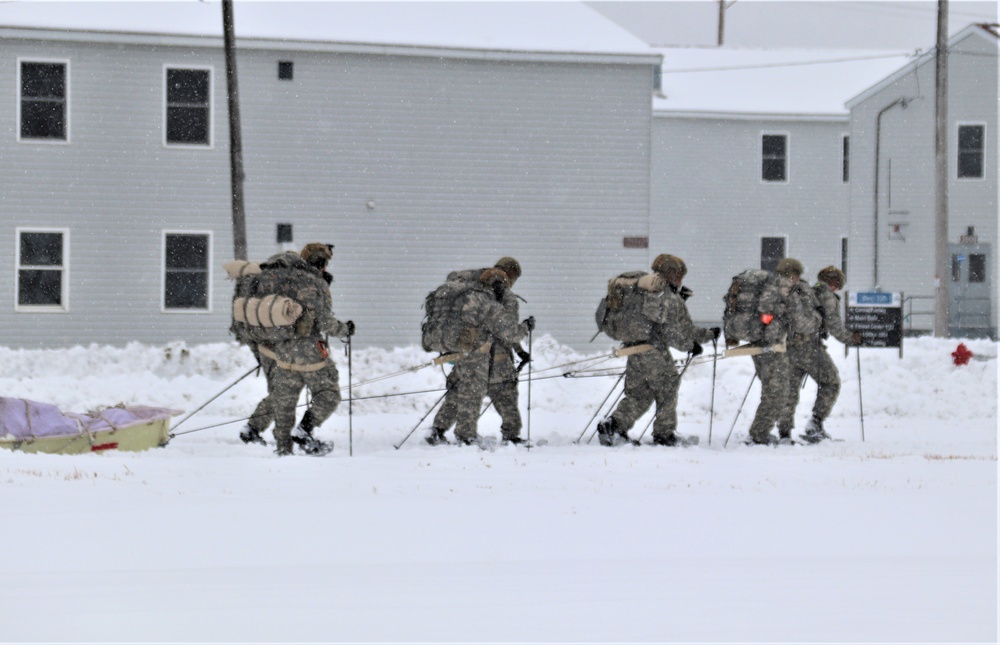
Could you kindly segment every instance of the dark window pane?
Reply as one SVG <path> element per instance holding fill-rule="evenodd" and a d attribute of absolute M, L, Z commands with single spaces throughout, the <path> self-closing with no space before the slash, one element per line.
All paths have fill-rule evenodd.
<path fill-rule="evenodd" d="M 952 282 L 959 282 L 961 279 L 961 263 L 960 259 L 958 255 L 952 255 L 951 270 L 951 278 Z"/>
<path fill-rule="evenodd" d="M 779 261 L 785 257 L 785 239 L 776 237 L 766 237 L 761 239 L 761 268 L 765 270 L 771 271 L 775 270 Z"/>
<path fill-rule="evenodd" d="M 62 266 L 62 233 L 50 233 L 36 232 L 34 233 L 20 233 L 20 254 L 19 263 L 23 266 Z"/>
<path fill-rule="evenodd" d="M 25 306 L 42 306 L 61 305 L 61 291 L 62 271 L 56 270 L 20 270 L 19 274 L 18 289 L 18 304 Z"/>
<path fill-rule="evenodd" d="M 36 63 L 26 62 L 21 64 L 21 95 L 25 98 L 51 98 L 65 99 L 65 65 L 56 63 Z"/>
<path fill-rule="evenodd" d="M 848 274 L 848 238 L 842 238 L 841 249 L 841 269 L 845 276 Z"/>
<path fill-rule="evenodd" d="M 983 177 L 983 158 L 981 153 L 961 152 L 958 158 L 958 177 L 963 178 L 979 178 Z"/>
<path fill-rule="evenodd" d="M 32 101 L 24 100 L 21 105 L 21 137 L 26 138 L 42 138 L 65 139 L 65 117 L 64 103 L 45 101 Z"/>
<path fill-rule="evenodd" d="M 983 138 L 984 130 L 983 126 L 959 126 L 959 138 L 958 145 L 960 150 L 969 149 L 981 150 L 983 147 Z"/>
<path fill-rule="evenodd" d="M 208 143 L 208 111 L 203 108 L 192 108 L 168 107 L 167 142 L 182 143 Z"/>
<path fill-rule="evenodd" d="M 957 172 L 959 178 L 982 178 L 984 174 L 983 163 L 984 141 L 984 127 L 979 125 L 971 125 L 967 126 L 960 126 L 958 132 L 958 167 Z"/>
<path fill-rule="evenodd" d="M 842 166 L 842 181 L 846 184 L 849 180 L 849 137 L 843 137 Z"/>
<path fill-rule="evenodd" d="M 199 272 L 168 272 L 165 277 L 165 307 L 172 309 L 207 309 L 207 274 Z"/>
<path fill-rule="evenodd" d="M 279 223 L 277 226 L 277 243 L 289 243 L 293 241 L 293 228 L 292 224 L 285 224 Z"/>
<path fill-rule="evenodd" d="M 190 269 L 207 270 L 208 258 L 208 237 L 203 235 L 168 235 L 166 239 L 166 269 Z"/>
<path fill-rule="evenodd" d="M 278 61 L 278 78 L 281 80 L 293 80 L 293 62 L 289 61 Z"/>
<path fill-rule="evenodd" d="M 783 159 L 764 159 L 762 169 L 762 178 L 766 181 L 785 181 L 785 164 Z"/>
<path fill-rule="evenodd" d="M 982 254 L 971 254 L 969 257 L 969 270 L 968 281 L 971 283 L 981 283 L 986 281 L 986 255 Z"/>
<path fill-rule="evenodd" d="M 167 98 L 168 104 L 175 104 L 179 103 L 188 104 L 207 105 L 209 100 L 209 74 L 207 70 L 191 70 L 167 69 Z"/>
<path fill-rule="evenodd" d="M 764 156 L 784 156 L 786 148 L 786 137 L 783 135 L 764 135 L 762 146 Z"/>

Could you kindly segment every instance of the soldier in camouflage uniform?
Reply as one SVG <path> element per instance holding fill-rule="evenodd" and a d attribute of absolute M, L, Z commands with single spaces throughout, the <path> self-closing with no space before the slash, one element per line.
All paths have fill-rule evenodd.
<path fill-rule="evenodd" d="M 789 372 L 789 362 L 786 352 L 767 351 L 752 356 L 756 374 L 761 382 L 761 399 L 750 427 L 748 443 L 765 445 L 778 443 L 779 439 L 770 432 L 784 411 L 788 396 Z M 765 325 L 778 325 L 777 330 L 769 329 L 769 337 L 776 338 L 787 333 L 790 326 L 787 299 L 794 284 L 792 276 L 801 274 L 802 266 L 799 261 L 791 258 L 784 258 L 778 265 L 776 269 L 780 285 L 776 288 L 766 288 L 759 300 L 758 310 Z"/>
<path fill-rule="evenodd" d="M 647 290 L 641 313 L 650 322 L 651 336 L 645 341 L 638 341 L 629 345 L 651 344 L 653 349 L 627 356 L 624 396 L 611 415 L 598 424 L 598 437 L 603 446 L 617 446 L 629 442 L 628 431 L 655 401 L 656 412 L 653 424 L 653 444 L 673 447 L 680 441 L 676 434 L 678 393 L 681 378 L 668 347 L 672 347 L 696 356 L 703 352 L 700 343 L 717 339 L 722 331 L 718 327 L 709 329 L 696 327 L 691 320 L 685 301 L 691 292 L 680 285 L 687 272 L 686 264 L 681 258 L 662 253 L 652 264 L 654 284 Z"/>
<path fill-rule="evenodd" d="M 823 342 L 830 335 L 848 346 L 860 345 L 860 333 L 847 331 L 840 316 L 840 303 L 836 291 L 843 287 L 845 280 L 844 272 L 833 266 L 829 266 L 819 271 L 817 284 L 811 288 L 805 287 L 811 297 L 810 301 L 820 316 L 820 322 L 815 331 L 789 347 L 790 373 L 790 391 L 784 414 L 779 422 L 779 429 L 790 433 L 794 423 L 794 415 L 799 399 L 799 391 L 806 374 L 817 383 L 817 394 L 810 421 L 802 438 L 809 443 L 816 443 L 830 437 L 825 431 L 823 425 L 838 397 L 840 389 L 839 373 Z"/>
<path fill-rule="evenodd" d="M 501 419 L 501 431 L 502 441 L 517 444 L 522 442 L 520 435 L 522 420 L 519 410 L 518 369 L 514 364 L 514 353 L 518 356 L 523 366 L 530 358 L 530 354 L 524 350 L 519 342 L 511 345 L 495 337 L 491 350 L 488 387 L 487 394 Z M 503 257 L 494 265 L 505 272 L 512 286 L 521 275 L 521 266 L 513 257 Z M 504 291 L 502 305 L 509 317 L 515 320 L 519 320 L 519 307 L 518 296 L 509 288 Z"/>
<path fill-rule="evenodd" d="M 491 351 L 495 343 L 502 347 L 514 347 L 534 326 L 533 316 L 518 324 L 516 312 L 503 305 L 512 281 L 505 270 L 491 267 L 483 272 L 473 288 L 464 297 L 461 313 L 463 326 L 476 338 L 471 349 L 456 361 L 446 380 L 446 394 L 441 408 L 435 417 L 427 442 L 432 445 L 448 443 L 444 433 L 454 424 L 456 440 L 467 445 L 480 442 L 477 428 L 481 405 L 490 388 Z M 500 395 L 502 400 L 498 408 L 509 412 L 509 393 Z M 517 410 L 516 382 L 515 378 L 513 401 L 513 409 Z"/>
<path fill-rule="evenodd" d="M 353 321 L 342 322 L 334 317 L 328 282 L 324 278 L 325 269 L 332 255 L 329 245 L 312 243 L 305 246 L 300 254 L 288 252 L 275 255 L 263 265 L 259 283 L 259 292 L 289 297 L 302 305 L 304 311 L 295 324 L 296 332 L 295 338 L 269 345 L 262 343 L 257 347 L 263 358 L 270 359 L 268 373 L 270 395 L 258 407 L 269 407 L 274 419 L 278 455 L 289 455 L 297 443 L 306 453 L 319 454 L 333 448 L 313 437 L 313 429 L 321 424 L 335 411 L 341 400 L 338 371 L 328 356 L 326 336 L 346 337 L 354 334 Z M 297 401 L 303 387 L 308 387 L 312 395 L 311 405 L 294 431 Z"/>
<path fill-rule="evenodd" d="M 787 324 L 786 355 L 788 362 L 788 379 L 786 403 L 777 423 L 780 443 L 792 443 L 791 435 L 794 424 L 794 411 L 799 399 L 799 392 L 803 382 L 804 373 L 812 373 L 814 347 L 818 342 L 818 333 L 822 322 L 819 303 L 814 292 L 801 278 L 804 268 L 799 261 L 787 257 L 779 263 L 780 274 L 792 282 L 786 301 L 786 313 L 784 319 Z M 822 379 L 824 375 L 816 373 Z"/>

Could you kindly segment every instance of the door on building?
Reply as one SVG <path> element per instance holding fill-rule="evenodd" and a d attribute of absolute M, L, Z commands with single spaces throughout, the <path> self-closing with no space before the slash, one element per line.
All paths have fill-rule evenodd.
<path fill-rule="evenodd" d="M 990 244 L 950 244 L 949 248 L 951 259 L 951 272 L 949 284 L 949 333 L 953 336 L 978 337 L 991 336 L 992 286 L 992 278 L 990 270 L 992 259 Z"/>

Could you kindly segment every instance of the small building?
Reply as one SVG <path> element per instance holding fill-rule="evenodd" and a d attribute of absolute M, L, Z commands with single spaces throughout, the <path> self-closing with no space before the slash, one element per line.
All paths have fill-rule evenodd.
<path fill-rule="evenodd" d="M 851 282 L 858 288 L 904 293 L 904 326 L 913 331 L 932 331 L 935 285 L 936 168 L 935 153 L 935 49 L 922 56 L 849 99 L 853 153 L 854 180 L 850 191 Z M 971 25 L 948 40 L 947 169 L 948 242 L 951 259 L 950 274 L 939 277 L 948 283 L 950 334 L 997 337 L 998 140 L 998 36 L 997 25 Z"/>
<path fill-rule="evenodd" d="M 594 333 L 593 308 L 610 274 L 648 263 L 647 250 L 627 243 L 646 234 L 649 217 L 652 82 L 661 57 L 638 39 L 581 3 L 446 3 L 236 2 L 235 15 L 249 255 L 255 261 L 314 240 L 335 244 L 333 298 L 337 316 L 357 322 L 357 344 L 390 347 L 418 343 L 423 298 L 453 269 L 489 265 L 504 254 L 518 257 L 525 272 L 517 290 L 527 301 L 521 312 L 539 319 L 539 332 L 582 347 Z M 5 2 L 0 4 L 0 83 L 11 105 L 0 131 L 0 245 L 15 252 L 0 256 L 0 345 L 28 348 L 94 343 L 216 342 L 228 339 L 231 286 L 220 266 L 233 255 L 226 77 L 220 3 Z"/>

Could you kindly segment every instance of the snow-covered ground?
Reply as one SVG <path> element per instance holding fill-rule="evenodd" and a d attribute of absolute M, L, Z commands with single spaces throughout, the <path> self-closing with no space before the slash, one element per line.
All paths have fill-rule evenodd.
<path fill-rule="evenodd" d="M 753 374 L 749 358 L 719 360 L 709 445 L 713 363 L 693 364 L 684 376 L 679 409 L 681 430 L 702 438 L 696 448 L 604 447 L 575 443 L 617 379 L 585 370 L 596 367 L 620 370 L 625 360 L 577 354 L 544 337 L 535 340 L 530 420 L 531 438 L 549 442 L 534 449 L 502 447 L 493 452 L 423 443 L 427 420 L 397 451 L 396 447 L 441 394 L 444 376 L 429 360 L 418 348 L 354 351 L 352 416 L 346 402 L 318 433 L 338 446 L 330 456 L 278 458 L 269 449 L 241 444 L 236 433 L 264 391 L 263 379 L 250 375 L 184 423 L 180 421 L 253 367 L 249 351 L 229 344 L 74 348 L 66 351 L 0 351 L 0 395 L 44 401 L 77 413 L 120 402 L 183 409 L 170 445 L 142 453 L 109 452 L 81 457 L 0 453 L 0 641 L 763 641 L 944 642 L 997 641 L 997 359 L 952 365 L 956 340 L 908 339 L 902 360 L 895 350 L 862 350 L 859 376 L 856 355 L 831 344 L 844 384 L 827 429 L 843 442 L 773 448 L 740 445 L 760 393 L 755 383 L 727 448 L 723 446 Z M 996 357 L 996 342 L 964 341 L 978 357 Z M 808 381 L 797 418 L 802 429 L 816 390 Z M 499 423 L 491 408 L 481 419 L 480 433 L 496 436 Z M 347 383 L 346 357 L 337 355 L 342 385 Z M 528 387 L 522 384 L 522 412 L 527 407 Z"/>

